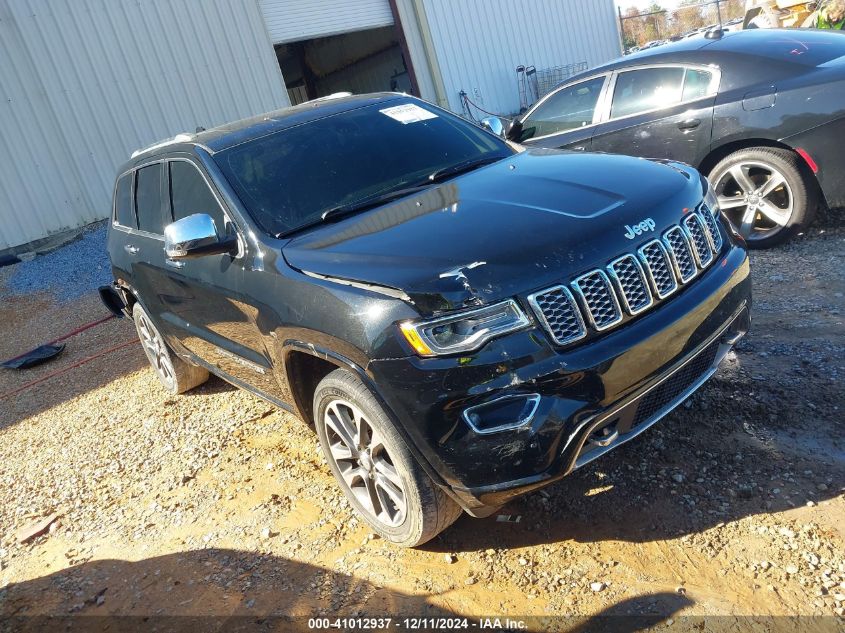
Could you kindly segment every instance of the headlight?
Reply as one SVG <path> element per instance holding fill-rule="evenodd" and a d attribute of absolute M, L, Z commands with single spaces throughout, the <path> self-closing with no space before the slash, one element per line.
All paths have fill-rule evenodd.
<path fill-rule="evenodd" d="M 517 330 L 529 325 L 529 320 L 513 299 L 496 304 L 430 320 L 403 323 L 399 326 L 406 339 L 420 356 L 436 356 L 471 351 L 479 348 L 492 338 Z"/>
<path fill-rule="evenodd" d="M 707 179 L 708 187 L 707 192 L 704 199 L 705 204 L 709 209 L 714 216 L 718 216 L 719 210 L 719 204 L 717 195 L 713 186 L 711 182 Z"/>

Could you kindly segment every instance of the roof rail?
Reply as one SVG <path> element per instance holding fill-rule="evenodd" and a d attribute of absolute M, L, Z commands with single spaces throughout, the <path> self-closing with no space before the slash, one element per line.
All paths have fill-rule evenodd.
<path fill-rule="evenodd" d="M 130 158 L 134 158 L 149 151 L 175 143 L 189 142 L 194 139 L 194 135 L 187 133 L 180 133 L 171 138 L 160 141 L 140 149 L 136 150 L 132 153 Z"/>

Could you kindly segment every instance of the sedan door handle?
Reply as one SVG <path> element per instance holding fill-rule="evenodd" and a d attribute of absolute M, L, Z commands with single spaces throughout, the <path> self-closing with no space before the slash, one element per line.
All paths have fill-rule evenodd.
<path fill-rule="evenodd" d="M 184 261 L 177 260 L 171 259 L 166 259 L 165 262 L 166 265 L 172 268 L 179 269 L 183 268 L 185 265 Z"/>
<path fill-rule="evenodd" d="M 700 126 L 702 120 L 698 119 L 689 119 L 682 121 L 678 125 L 679 130 L 693 130 Z"/>
<path fill-rule="evenodd" d="M 585 151 L 586 147 L 584 146 L 575 146 L 570 148 L 573 151 Z"/>
<path fill-rule="evenodd" d="M 137 254 L 140 251 L 139 247 L 129 244 L 128 244 L 124 246 L 125 251 L 130 254 L 133 255 Z"/>

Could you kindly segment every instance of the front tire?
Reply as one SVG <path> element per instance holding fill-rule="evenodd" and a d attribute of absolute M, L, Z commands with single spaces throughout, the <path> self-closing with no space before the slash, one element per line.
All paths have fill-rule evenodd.
<path fill-rule="evenodd" d="M 167 345 L 158 330 L 141 304 L 136 302 L 133 307 L 132 313 L 137 332 L 149 362 L 162 385 L 168 392 L 174 395 L 183 393 L 202 384 L 208 380 L 209 373 L 206 369 L 188 363 L 174 354 Z"/>
<path fill-rule="evenodd" d="M 768 248 L 784 242 L 808 227 L 814 218 L 818 202 L 817 186 L 798 156 L 793 152 L 779 148 L 755 147 L 734 152 L 722 160 L 711 170 L 709 178 L 716 192 L 722 212 L 738 233 L 743 236 L 750 248 L 759 249 Z"/>
<path fill-rule="evenodd" d="M 430 540 L 454 522 L 461 514 L 461 508 L 422 471 L 387 415 L 368 388 L 353 373 L 340 369 L 332 372 L 319 383 L 314 394 L 314 420 L 322 450 L 331 469 L 348 500 L 361 517 L 383 538 L 401 547 L 415 547 Z"/>

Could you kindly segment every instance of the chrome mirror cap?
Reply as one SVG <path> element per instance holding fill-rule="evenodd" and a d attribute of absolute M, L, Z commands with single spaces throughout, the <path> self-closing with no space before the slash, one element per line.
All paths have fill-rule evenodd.
<path fill-rule="evenodd" d="M 221 244 L 213 218 L 209 215 L 200 213 L 188 216 L 167 225 L 164 231 L 166 257 L 173 259 L 187 258 L 215 252 Z"/>
<path fill-rule="evenodd" d="M 505 125 L 501 118 L 494 116 L 489 116 L 481 120 L 481 126 L 498 136 L 504 138 L 505 134 Z"/>

